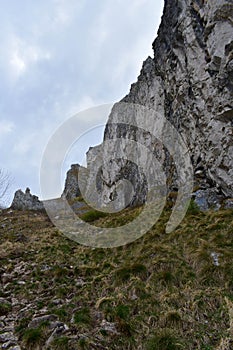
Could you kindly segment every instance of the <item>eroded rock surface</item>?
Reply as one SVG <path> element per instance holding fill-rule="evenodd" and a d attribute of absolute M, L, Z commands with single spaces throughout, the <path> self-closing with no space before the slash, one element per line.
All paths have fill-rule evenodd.
<path fill-rule="evenodd" d="M 17 210 L 35 210 L 35 211 L 44 209 L 43 203 L 39 200 L 37 196 L 31 194 L 29 188 L 27 188 L 25 192 L 25 193 L 21 190 L 16 191 L 14 197 L 11 207 L 12 209 Z"/>
<path fill-rule="evenodd" d="M 222 195 L 226 198 L 233 198 L 233 50 L 233 4 L 231 0 L 166 0 L 162 20 L 157 37 L 153 44 L 154 58 L 148 57 L 144 63 L 137 82 L 131 86 L 130 92 L 121 102 L 144 106 L 155 111 L 160 118 L 166 118 L 178 131 L 188 146 L 195 174 L 195 186 L 201 190 L 217 189 L 218 194 Z M 111 154 L 114 161 L 102 168 L 102 189 L 106 200 L 111 201 L 114 196 L 116 184 L 119 180 L 127 178 L 133 183 L 135 194 L 131 204 L 145 201 L 145 179 L 129 161 L 119 159 L 121 145 L 113 139 L 122 138 L 142 143 L 158 156 L 166 175 L 169 190 L 176 191 L 178 186 L 176 173 L 173 159 L 169 155 L 167 149 L 150 134 L 149 129 L 153 130 L 154 121 L 143 130 L 130 126 L 134 120 L 134 115 L 129 113 L 126 125 L 117 123 L 116 115 L 117 105 L 114 112 L 110 116 L 105 131 L 104 140 L 112 140 Z"/>
<path fill-rule="evenodd" d="M 78 178 L 79 168 L 80 168 L 79 164 L 73 164 L 72 163 L 71 168 L 67 173 L 65 184 L 65 187 L 62 196 L 62 198 L 66 198 L 67 200 L 71 200 L 81 195 L 79 188 L 78 182 Z"/>

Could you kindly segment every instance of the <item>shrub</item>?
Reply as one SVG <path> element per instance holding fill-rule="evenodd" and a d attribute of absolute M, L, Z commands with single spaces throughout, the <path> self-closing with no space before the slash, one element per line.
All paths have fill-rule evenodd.
<path fill-rule="evenodd" d="M 174 336 L 172 332 L 167 329 L 159 331 L 153 337 L 149 339 L 146 346 L 146 350 L 179 350 L 183 348 L 182 345 L 178 341 L 177 337 Z"/>
<path fill-rule="evenodd" d="M 52 344 L 54 349 L 59 350 L 67 350 L 71 349 L 69 347 L 69 338 L 65 336 L 61 336 L 63 337 L 60 337 L 56 339 L 55 338 Z"/>
<path fill-rule="evenodd" d="M 6 302 L 7 303 L 0 303 L 0 316 L 3 316 L 8 314 L 11 310 L 11 304 Z"/>
<path fill-rule="evenodd" d="M 38 328 L 34 328 L 36 329 L 28 329 L 24 332 L 23 339 L 24 342 L 28 350 L 29 349 L 33 349 L 42 342 L 43 337 L 43 333 L 42 329 Z"/>
<path fill-rule="evenodd" d="M 83 221 L 88 222 L 92 222 L 105 217 L 109 215 L 106 213 L 95 210 L 91 210 L 81 215 L 80 217 Z"/>
<path fill-rule="evenodd" d="M 90 311 L 88 308 L 83 308 L 75 312 L 74 317 L 74 322 L 77 324 L 90 324 L 91 320 Z"/>
<path fill-rule="evenodd" d="M 194 215 L 200 213 L 200 210 L 198 206 L 194 200 L 195 199 L 191 199 L 187 212 L 187 214 L 191 214 Z"/>
<path fill-rule="evenodd" d="M 123 320 L 126 320 L 128 318 L 129 314 L 129 307 L 126 305 L 118 305 L 116 308 L 116 316 Z"/>
<path fill-rule="evenodd" d="M 131 265 L 123 267 L 117 270 L 115 274 L 116 276 L 117 281 L 121 282 L 125 282 L 126 281 L 133 275 L 143 277 L 147 275 L 147 269 L 144 265 L 136 263 L 136 264 Z"/>

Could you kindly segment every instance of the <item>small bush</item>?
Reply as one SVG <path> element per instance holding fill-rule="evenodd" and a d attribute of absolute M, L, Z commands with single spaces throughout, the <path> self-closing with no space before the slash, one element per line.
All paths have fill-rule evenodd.
<path fill-rule="evenodd" d="M 170 327 L 178 326 L 181 323 L 182 319 L 180 313 L 177 311 L 171 311 L 167 313 L 165 319 L 166 317 L 166 325 Z"/>
<path fill-rule="evenodd" d="M 70 204 L 73 204 L 77 202 L 84 202 L 84 198 L 80 195 L 81 196 L 76 197 L 71 200 L 69 200 Z"/>
<path fill-rule="evenodd" d="M 172 272 L 168 270 L 164 270 L 166 271 L 161 271 L 158 275 L 159 280 L 162 281 L 165 285 L 172 284 L 170 283 L 174 282 L 175 278 Z"/>
<path fill-rule="evenodd" d="M 116 308 L 116 316 L 123 320 L 127 320 L 129 315 L 129 307 L 126 305 L 118 305 Z"/>
<path fill-rule="evenodd" d="M 43 338 L 43 333 L 42 329 L 38 328 L 34 329 L 28 329 L 24 332 L 23 339 L 24 342 L 27 347 L 27 349 L 33 349 L 42 342 Z"/>
<path fill-rule="evenodd" d="M 106 213 L 95 210 L 91 210 L 81 215 L 80 217 L 83 221 L 88 222 L 92 222 L 105 217 L 109 215 Z"/>
<path fill-rule="evenodd" d="M 77 324 L 90 324 L 91 320 L 90 312 L 88 308 L 83 308 L 75 312 L 74 317 L 74 322 Z"/>
<path fill-rule="evenodd" d="M 67 308 L 63 306 L 59 308 L 54 308 L 53 306 L 50 310 L 51 313 L 56 315 L 58 316 L 60 320 L 65 321 L 66 321 L 68 315 Z"/>
<path fill-rule="evenodd" d="M 187 214 L 195 215 L 196 214 L 200 213 L 200 209 L 194 200 L 195 199 L 191 199 L 187 212 Z"/>
<path fill-rule="evenodd" d="M 153 337 L 149 339 L 146 346 L 146 350 L 179 350 L 183 349 L 183 348 L 178 340 L 170 331 L 165 329 L 165 330 L 158 331 Z"/>
<path fill-rule="evenodd" d="M 15 328 L 15 330 L 18 334 L 21 337 L 24 333 L 25 329 L 27 329 L 29 321 L 30 321 L 30 318 L 22 318 L 19 322 Z"/>
<path fill-rule="evenodd" d="M 147 275 L 147 267 L 141 264 L 134 264 L 132 265 L 131 265 L 123 267 L 116 271 L 116 273 L 115 273 L 117 281 L 122 282 L 124 282 L 128 280 L 132 276 L 138 276 L 143 277 Z"/>
<path fill-rule="evenodd" d="M 0 316 L 3 316 L 8 314 L 11 310 L 11 304 L 9 303 L 0 303 Z"/>
<path fill-rule="evenodd" d="M 71 349 L 69 347 L 69 338 L 65 336 L 61 336 L 63 337 L 60 337 L 54 340 L 52 344 L 53 345 L 53 349 L 60 350 L 67 350 Z"/>

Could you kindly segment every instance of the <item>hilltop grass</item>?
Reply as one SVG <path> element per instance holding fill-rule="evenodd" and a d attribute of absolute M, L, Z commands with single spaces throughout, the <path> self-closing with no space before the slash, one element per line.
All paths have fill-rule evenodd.
<path fill-rule="evenodd" d="M 33 305 L 17 323 L 17 332 L 23 349 L 35 348 L 44 349 L 46 333 L 49 337 L 49 327 L 32 331 L 27 327 L 35 311 L 46 307 L 49 313 L 57 315 L 59 319 L 67 324 L 77 339 L 68 334 L 51 342 L 50 349 L 110 349 L 123 350 L 128 349 L 157 350 L 231 350 L 233 338 L 233 210 L 201 212 L 191 206 L 186 217 L 177 229 L 169 234 L 165 233 L 165 226 L 171 211 L 165 210 L 157 223 L 146 235 L 134 242 L 125 246 L 111 249 L 91 248 L 82 246 L 68 239 L 54 228 L 46 216 L 42 213 L 2 211 L 0 218 L 0 253 L 2 270 L 7 274 L 14 274 L 14 265 L 21 262 L 25 271 L 24 280 L 25 284 L 17 284 L 21 276 L 17 272 L 2 293 L 8 292 L 19 300 L 25 299 Z M 103 217 L 96 216 L 92 222 L 96 225 L 104 227 L 116 227 L 134 219 L 142 208 L 126 209 L 120 213 Z M 114 324 L 117 331 L 112 333 L 106 330 L 102 324 L 103 320 Z M 59 298 L 63 301 L 62 305 L 54 305 L 53 300 Z M 214 264 L 213 253 L 218 256 L 218 265 Z M 21 242 L 19 238 L 19 231 L 26 239 Z M 11 312 L 4 305 L 2 313 Z"/>

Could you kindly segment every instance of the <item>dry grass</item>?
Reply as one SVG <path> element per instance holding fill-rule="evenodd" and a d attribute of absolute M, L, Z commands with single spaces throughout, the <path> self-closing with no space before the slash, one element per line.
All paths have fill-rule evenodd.
<path fill-rule="evenodd" d="M 22 269 L 15 273 L 15 278 L 9 282 L 6 290 L 19 299 L 26 299 L 38 310 L 46 306 L 49 313 L 54 313 L 72 329 L 73 334 L 85 333 L 86 337 L 80 337 L 76 342 L 67 336 L 51 345 L 51 349 L 95 349 L 94 344 L 101 349 L 149 349 L 170 350 L 174 349 L 197 350 L 230 350 L 233 339 L 233 228 L 233 212 L 229 210 L 203 213 L 198 212 L 192 207 L 181 225 L 172 234 L 166 234 L 164 228 L 170 214 L 168 210 L 164 212 L 159 221 L 149 232 L 140 239 L 126 246 L 112 249 L 95 249 L 81 246 L 68 239 L 56 230 L 49 221 L 45 214 L 37 214 L 29 212 L 16 212 L 3 211 L 0 216 L 0 253 L 2 272 L 9 274 L 14 272 L 15 265 L 22 263 Z M 131 220 L 140 212 L 141 208 L 127 210 L 121 213 L 97 219 L 94 223 L 103 227 L 119 226 Z M 29 310 L 24 319 L 18 322 L 18 333 L 24 350 L 26 339 L 32 346 L 41 332 L 27 333 L 27 327 L 33 315 Z M 101 325 L 102 320 L 115 323 L 117 334 L 107 333 Z M 54 306 L 52 301 L 59 297 L 65 302 L 60 306 Z M 42 339 L 36 343 L 43 350 L 44 328 Z M 212 252 L 218 255 L 218 266 L 214 262 Z M 16 284 L 20 278 L 24 279 L 25 285 Z M 73 316 L 75 323 L 70 322 Z"/>

